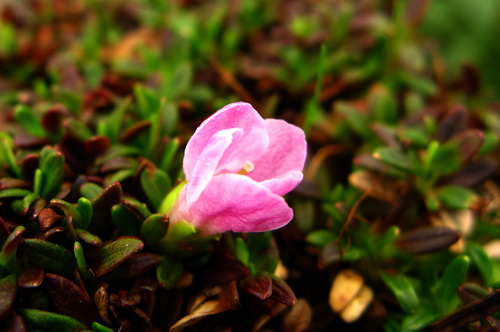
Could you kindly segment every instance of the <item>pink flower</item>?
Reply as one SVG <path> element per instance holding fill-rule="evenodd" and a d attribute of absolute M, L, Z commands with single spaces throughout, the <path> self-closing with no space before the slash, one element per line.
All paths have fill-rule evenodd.
<path fill-rule="evenodd" d="M 241 102 L 226 105 L 202 123 L 186 146 L 183 167 L 187 181 L 178 198 L 170 214 L 170 222 L 186 220 L 208 235 L 226 231 L 245 232 L 257 232 L 273 230 L 285 225 L 293 218 L 293 212 L 282 196 L 294 189 L 301 181 L 303 177 L 302 171 L 306 155 L 306 144 L 304 132 L 299 128 L 282 120 L 270 119 L 264 120 L 251 105 Z"/>

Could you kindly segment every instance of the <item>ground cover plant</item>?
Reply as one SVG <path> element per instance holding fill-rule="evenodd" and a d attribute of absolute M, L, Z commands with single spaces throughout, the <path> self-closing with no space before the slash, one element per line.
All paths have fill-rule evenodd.
<path fill-rule="evenodd" d="M 500 195 L 498 164 L 500 125 L 498 47 L 496 40 L 500 11 L 496 1 L 386 1 L 296 0 L 172 1 L 147 0 L 5 1 L 0 2 L 0 331 L 500 331 Z"/>

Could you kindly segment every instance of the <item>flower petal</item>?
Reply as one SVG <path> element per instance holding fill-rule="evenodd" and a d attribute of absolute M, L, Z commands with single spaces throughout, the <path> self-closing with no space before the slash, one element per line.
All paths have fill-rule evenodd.
<path fill-rule="evenodd" d="M 227 173 L 216 176 L 209 183 L 197 201 L 192 204 L 189 209 L 182 211 L 182 203 L 175 207 L 171 217 L 171 221 L 182 219 L 190 221 L 197 228 L 210 234 L 232 230 L 236 232 L 258 232 L 267 231 L 279 228 L 287 224 L 293 218 L 293 212 L 284 199 L 273 193 L 265 187 L 245 176 Z"/>
<path fill-rule="evenodd" d="M 201 124 L 196 131 L 186 146 L 185 154 L 183 166 L 188 181 L 202 152 L 207 146 L 211 137 L 217 132 L 221 130 L 233 128 L 241 128 L 242 134 L 239 138 L 234 138 L 233 143 L 227 148 L 218 165 L 216 172 L 228 171 L 231 172 L 238 172 L 246 161 L 254 162 L 263 154 L 269 143 L 269 139 L 265 122 L 255 109 L 249 104 L 241 102 L 230 104 L 219 110 Z"/>
<path fill-rule="evenodd" d="M 185 189 L 186 204 L 188 206 L 198 199 L 200 195 L 212 178 L 219 164 L 220 160 L 235 138 L 236 139 L 242 134 L 242 130 L 237 128 L 234 128 L 217 131 L 208 141 L 208 143 L 202 151 L 197 160 L 191 173 Z"/>
<path fill-rule="evenodd" d="M 247 175 L 257 181 L 266 181 L 268 187 L 277 194 L 283 195 L 292 190 L 303 179 L 297 173 L 302 171 L 307 153 L 307 146 L 304 132 L 298 127 L 290 124 L 282 120 L 268 119 L 265 122 L 269 132 L 270 142 L 266 151 L 254 165 L 254 170 Z"/>
<path fill-rule="evenodd" d="M 303 177 L 302 172 L 298 171 L 290 171 L 283 176 L 278 178 L 274 178 L 262 181 L 259 183 L 269 189 L 272 192 L 277 195 L 282 196 L 286 194 L 292 190 L 302 181 Z"/>

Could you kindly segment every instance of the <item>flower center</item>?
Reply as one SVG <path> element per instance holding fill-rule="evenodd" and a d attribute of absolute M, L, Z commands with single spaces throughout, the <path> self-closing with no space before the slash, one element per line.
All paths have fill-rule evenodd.
<path fill-rule="evenodd" d="M 237 172 L 237 174 L 244 175 L 248 174 L 249 173 L 254 170 L 254 164 L 249 161 L 245 161 L 245 163 L 243 165 L 241 170 Z"/>

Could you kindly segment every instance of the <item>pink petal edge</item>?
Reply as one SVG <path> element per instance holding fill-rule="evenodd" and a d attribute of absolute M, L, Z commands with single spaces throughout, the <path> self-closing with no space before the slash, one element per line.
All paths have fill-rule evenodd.
<path fill-rule="evenodd" d="M 285 226 L 293 217 L 293 211 L 282 197 L 275 194 L 265 187 L 245 176 L 227 173 L 213 177 L 197 201 L 192 203 L 190 207 L 178 216 L 172 217 L 188 220 L 199 229 L 211 234 L 228 231 L 241 232 L 259 232 L 272 230 Z"/>

